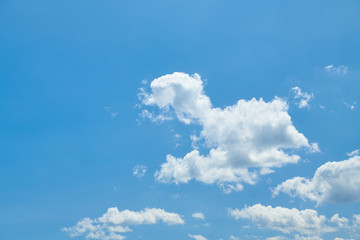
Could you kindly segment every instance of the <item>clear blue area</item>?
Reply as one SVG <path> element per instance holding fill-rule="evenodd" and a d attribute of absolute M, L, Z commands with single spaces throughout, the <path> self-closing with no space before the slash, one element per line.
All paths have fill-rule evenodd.
<path fill-rule="evenodd" d="M 87 1 L 1 0 L 0 5 L 0 240 L 63 240 L 71 238 L 60 229 L 71 226 L 84 217 L 97 218 L 111 206 L 121 209 L 140 210 L 151 206 L 184 215 L 186 224 L 179 226 L 153 225 L 133 226 L 134 232 L 125 234 L 128 239 L 189 239 L 188 233 L 205 235 L 208 239 L 228 239 L 230 234 L 244 238 L 255 235 L 262 239 L 280 234 L 275 231 L 241 228 L 245 225 L 251 225 L 250 221 L 232 219 L 227 213 L 227 208 L 241 208 L 258 203 L 299 209 L 314 208 L 314 203 L 291 198 L 285 194 L 273 199 L 269 188 L 295 176 L 312 177 L 316 168 L 327 162 L 347 159 L 346 153 L 360 148 L 360 2 L 355 0 L 284 1 L 229 1 L 211 0 L 151 1 L 121 0 Z M 297 86 L 316 95 L 309 109 L 300 109 L 290 100 L 290 113 L 295 127 L 312 142 L 318 142 L 322 152 L 317 154 L 301 154 L 307 161 L 277 169 L 275 173 L 264 177 L 254 186 L 245 185 L 244 191 L 225 194 L 215 185 L 207 185 L 193 181 L 188 184 L 162 184 L 155 181 L 153 175 L 168 154 L 181 157 L 192 149 L 189 137 L 196 129 L 175 121 L 155 124 L 139 117 L 137 92 L 144 79 L 149 81 L 175 71 L 200 74 L 207 82 L 204 90 L 217 108 L 231 105 L 240 99 L 263 98 L 268 102 L 276 96 L 289 97 L 289 88 Z M 350 219 L 353 213 L 360 213 L 359 202 L 339 205 L 327 203 L 315 209 L 330 218 L 335 212 Z M 331 64 L 348 66 L 348 73 L 344 75 L 329 74 L 323 68 Z M 133 176 L 132 169 L 137 164 L 147 165 L 148 171 L 141 180 Z M 203 212 L 210 227 L 191 217 L 192 212 Z M 111 105 L 111 111 L 119 114 L 114 117 L 104 109 Z M 345 105 L 357 102 L 353 111 Z M 174 139 L 174 132 L 183 135 L 179 140 Z"/>

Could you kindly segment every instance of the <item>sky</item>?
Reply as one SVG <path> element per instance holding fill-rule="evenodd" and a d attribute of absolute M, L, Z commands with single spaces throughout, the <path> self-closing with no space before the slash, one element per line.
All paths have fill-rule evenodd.
<path fill-rule="evenodd" d="M 89 239 L 112 240 L 128 239 L 263 240 L 339 240 L 360 239 L 360 32 L 360 1 L 316 0 L 236 1 L 204 0 L 160 1 L 120 0 L 88 1 L 1 0 L 0 8 L 0 239 L 15 240 L 76 240 Z"/>

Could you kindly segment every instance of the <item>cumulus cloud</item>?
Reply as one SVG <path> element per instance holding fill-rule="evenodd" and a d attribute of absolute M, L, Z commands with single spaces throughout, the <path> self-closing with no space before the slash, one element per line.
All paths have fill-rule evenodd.
<path fill-rule="evenodd" d="M 336 214 L 329 220 L 332 224 L 333 223 L 339 226 L 340 227 L 344 227 L 348 224 L 349 220 L 348 219 L 344 217 L 340 218 L 339 215 L 340 214 Z"/>
<path fill-rule="evenodd" d="M 153 80 L 150 85 L 151 93 L 141 90 L 140 96 L 143 104 L 148 107 L 153 106 L 160 110 L 159 116 L 174 117 L 186 124 L 196 124 L 202 127 L 199 137 L 192 137 L 193 146 L 198 146 L 199 139 L 204 140 L 205 145 L 210 151 L 204 155 L 195 148 L 184 156 L 179 158 L 169 154 L 166 158 L 166 162 L 161 165 L 161 169 L 155 173 L 156 180 L 165 183 L 186 183 L 193 179 L 208 184 L 217 183 L 226 192 L 237 191 L 243 188 L 242 183 L 254 184 L 259 173 L 254 168 L 264 168 L 262 173 L 271 172 L 270 168 L 282 166 L 289 163 L 296 163 L 301 159 L 298 155 L 285 152 L 286 149 L 298 149 L 302 148 L 313 149 L 313 145 L 311 145 L 303 134 L 299 133 L 292 123 L 291 118 L 288 113 L 288 103 L 283 99 L 276 97 L 271 102 L 266 102 L 262 99 L 240 100 L 235 104 L 224 108 L 216 108 L 212 106 L 210 99 L 203 91 L 203 82 L 198 74 L 190 75 L 183 73 L 173 73 Z M 253 168 L 251 172 L 248 168 Z"/>
<path fill-rule="evenodd" d="M 276 187 L 273 191 L 273 195 L 275 196 L 282 192 L 292 197 L 299 197 L 304 200 L 307 199 L 315 202 L 319 205 L 324 202 L 342 203 L 351 202 L 356 202 L 360 201 L 360 156 L 354 155 L 359 153 L 355 151 L 349 154 L 353 156 L 347 160 L 336 162 L 328 162 L 318 168 L 315 173 L 313 178 L 309 179 L 302 177 L 296 177 L 287 180 Z"/>
<path fill-rule="evenodd" d="M 294 95 L 294 99 L 299 101 L 295 103 L 297 104 L 299 108 L 308 108 L 310 107 L 309 102 L 314 99 L 314 95 L 315 94 L 311 93 L 302 92 L 301 88 L 297 86 L 294 87 L 290 89 Z"/>
<path fill-rule="evenodd" d="M 189 237 L 194 239 L 195 240 L 207 240 L 207 238 L 201 235 L 196 235 L 188 234 Z"/>
<path fill-rule="evenodd" d="M 84 236 L 88 239 L 115 240 L 119 240 L 124 239 L 123 233 L 129 232 L 133 231 L 128 226 L 140 225 L 145 225 L 155 224 L 162 222 L 168 225 L 184 224 L 184 221 L 181 216 L 175 213 L 167 212 L 163 209 L 151 208 L 147 208 L 138 212 L 127 210 L 120 211 L 116 208 L 109 208 L 107 212 L 100 217 L 95 219 L 85 218 L 80 221 L 73 226 L 63 228 L 62 230 L 69 233 L 70 237 Z"/>
<path fill-rule="evenodd" d="M 324 69 L 326 71 L 332 73 L 344 75 L 348 72 L 348 68 L 346 66 L 342 65 L 338 66 L 334 66 L 332 63 L 331 65 L 325 66 Z"/>
<path fill-rule="evenodd" d="M 236 219 L 248 219 L 257 226 L 261 228 L 267 228 L 279 231 L 286 234 L 294 233 L 298 233 L 308 235 L 316 235 L 324 233 L 329 232 L 335 231 L 335 229 L 326 225 L 327 218 L 322 215 L 318 215 L 317 211 L 312 209 L 299 210 L 295 208 L 290 209 L 281 207 L 264 206 L 260 204 L 257 204 L 252 206 L 241 209 L 229 209 L 230 215 Z"/>
<path fill-rule="evenodd" d="M 146 166 L 142 165 L 136 165 L 133 169 L 133 175 L 137 177 L 137 178 L 141 178 L 142 177 L 146 174 L 147 168 Z"/>
<path fill-rule="evenodd" d="M 200 212 L 196 213 L 193 213 L 192 216 L 193 218 L 202 219 L 200 220 L 205 220 L 204 214 Z"/>

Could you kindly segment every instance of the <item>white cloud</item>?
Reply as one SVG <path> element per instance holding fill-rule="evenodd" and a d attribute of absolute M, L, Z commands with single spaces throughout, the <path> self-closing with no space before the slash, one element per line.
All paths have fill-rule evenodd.
<path fill-rule="evenodd" d="M 297 104 L 299 108 L 308 108 L 310 107 L 309 102 L 314 99 L 314 95 L 312 92 L 311 94 L 304 92 L 302 92 L 301 88 L 297 86 L 291 88 L 291 92 L 292 91 L 294 95 L 294 99 L 298 100 Z"/>
<path fill-rule="evenodd" d="M 201 235 L 196 235 L 188 234 L 189 237 L 194 239 L 197 240 L 207 240 L 207 238 Z"/>
<path fill-rule="evenodd" d="M 347 156 L 352 157 L 356 156 L 360 154 L 360 149 L 357 149 L 349 153 L 346 153 Z"/>
<path fill-rule="evenodd" d="M 132 231 L 128 226 L 148 224 L 147 225 L 160 223 L 162 222 L 168 225 L 184 224 L 184 220 L 176 213 L 167 212 L 163 209 L 151 208 L 147 208 L 138 212 L 127 210 L 120 211 L 116 208 L 109 208 L 107 212 L 102 216 L 96 219 L 84 218 L 75 225 L 71 227 L 66 227 L 61 230 L 68 232 L 71 237 L 75 237 L 84 235 L 87 239 L 116 240 L 120 240 L 126 238 L 121 234 Z"/>
<path fill-rule="evenodd" d="M 162 164 L 161 168 L 155 175 L 157 181 L 168 183 L 186 183 L 193 179 L 209 184 L 216 183 L 222 187 L 225 192 L 236 191 L 243 189 L 242 183 L 254 184 L 259 173 L 255 170 L 249 172 L 248 168 L 261 168 L 280 167 L 289 163 L 297 163 L 300 158 L 297 154 L 285 153 L 285 149 L 312 148 L 305 136 L 296 130 L 287 111 L 288 107 L 287 102 L 283 99 L 276 97 L 270 102 L 266 102 L 262 99 L 240 100 L 235 104 L 222 109 L 213 107 L 209 98 L 203 91 L 203 83 L 198 73 L 191 76 L 184 73 L 173 73 L 156 79 L 150 83 L 151 93 L 142 90 L 139 95 L 146 106 L 154 106 L 160 109 L 160 116 L 173 116 L 186 124 L 194 123 L 200 125 L 202 129 L 199 137 L 204 140 L 206 147 L 210 149 L 209 153 L 205 155 L 200 154 L 196 148 L 181 158 L 177 158 L 169 154 L 166 158 L 166 162 Z M 198 138 L 192 138 L 193 145 L 197 147 Z"/>
<path fill-rule="evenodd" d="M 229 237 L 231 240 L 239 240 L 241 239 L 232 235 Z"/>
<path fill-rule="evenodd" d="M 297 234 L 295 234 L 295 235 L 290 238 L 291 237 L 282 236 L 278 236 L 267 238 L 265 239 L 268 240 L 324 240 L 321 237 L 317 236 L 301 236 Z"/>
<path fill-rule="evenodd" d="M 332 65 L 325 66 L 324 69 L 326 71 L 332 73 L 345 75 L 348 71 L 348 68 L 347 67 L 343 65 L 337 66 L 337 67 L 331 64 Z"/>
<path fill-rule="evenodd" d="M 353 217 L 353 224 L 359 226 L 360 226 L 360 214 L 354 214 Z"/>
<path fill-rule="evenodd" d="M 151 120 L 153 122 L 157 123 L 161 123 L 168 120 L 172 120 L 173 118 L 164 114 L 155 115 L 153 112 L 149 112 L 148 110 L 144 109 L 141 113 L 140 115 L 142 118 Z"/>
<path fill-rule="evenodd" d="M 303 236 L 295 235 L 295 240 L 322 240 L 324 239 L 318 236 Z"/>
<path fill-rule="evenodd" d="M 295 208 L 290 209 L 281 207 L 263 206 L 261 204 L 257 204 L 252 206 L 243 208 L 242 210 L 236 209 L 229 209 L 230 215 L 236 219 L 247 219 L 251 220 L 254 224 L 261 228 L 268 228 L 279 231 L 286 234 L 297 232 L 301 234 L 311 235 L 315 235 L 328 232 L 336 230 L 326 225 L 327 218 L 322 215 L 318 215 L 317 211 L 311 209 L 299 210 Z"/>
<path fill-rule="evenodd" d="M 273 236 L 275 237 L 269 237 L 265 239 L 267 240 L 289 240 L 287 237 L 283 236 Z"/>
<path fill-rule="evenodd" d="M 344 227 L 348 224 L 349 220 L 348 219 L 344 217 L 340 218 L 339 215 L 340 214 L 334 214 L 336 215 L 332 215 L 334 216 L 329 220 L 330 222 L 335 224 L 342 228 L 343 227 Z"/>
<path fill-rule="evenodd" d="M 318 168 L 315 173 L 313 178 L 309 179 L 302 177 L 297 177 L 287 180 L 276 187 L 273 191 L 273 195 L 275 196 L 282 192 L 294 197 L 299 197 L 304 200 L 307 199 L 314 201 L 319 205 L 324 202 L 332 202 L 336 203 L 355 202 L 360 201 L 360 156 L 352 156 L 350 159 L 338 162 L 328 162 Z M 355 150 L 352 154 L 356 154 Z"/>
<path fill-rule="evenodd" d="M 196 213 L 193 213 L 192 216 L 193 218 L 202 219 L 200 220 L 205 220 L 204 214 L 200 212 Z"/>
<path fill-rule="evenodd" d="M 137 177 L 137 178 L 141 178 L 142 177 L 146 174 L 147 168 L 146 166 L 142 165 L 136 165 L 133 169 L 133 175 Z"/>

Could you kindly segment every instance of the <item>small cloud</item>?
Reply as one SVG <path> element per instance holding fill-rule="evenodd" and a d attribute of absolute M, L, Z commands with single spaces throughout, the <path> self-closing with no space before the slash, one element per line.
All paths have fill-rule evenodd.
<path fill-rule="evenodd" d="M 310 107 L 309 102 L 314 99 L 314 95 L 312 92 L 311 94 L 304 92 L 302 92 L 301 88 L 297 86 L 291 88 L 291 92 L 292 91 L 294 95 L 294 99 L 296 99 L 299 101 L 295 104 L 297 104 L 299 108 L 308 108 Z"/>
<path fill-rule="evenodd" d="M 147 111 L 149 110 L 144 109 L 140 114 L 140 116 L 144 119 L 148 119 L 153 122 L 160 123 L 161 123 L 168 120 L 172 120 L 173 118 L 170 116 L 166 116 L 165 114 L 161 114 L 157 115 L 152 112 Z"/>
<path fill-rule="evenodd" d="M 241 239 L 232 235 L 229 237 L 231 240 L 239 240 Z"/>
<path fill-rule="evenodd" d="M 133 169 L 133 175 L 137 177 L 138 178 L 140 178 L 144 176 L 147 170 L 147 167 L 143 165 L 136 165 Z"/>
<path fill-rule="evenodd" d="M 319 143 L 311 143 L 310 145 L 309 152 L 312 153 L 317 153 L 321 152 L 320 148 L 318 144 Z"/>
<path fill-rule="evenodd" d="M 201 235 L 196 235 L 188 234 L 189 237 L 194 239 L 195 240 L 206 240 L 208 239 L 203 236 Z"/>
<path fill-rule="evenodd" d="M 356 109 L 355 108 L 355 105 L 358 103 L 355 101 L 352 102 L 354 103 L 350 104 L 344 101 L 345 106 L 352 110 Z"/>
<path fill-rule="evenodd" d="M 145 85 L 148 83 L 148 80 L 144 79 L 143 81 L 142 79 L 142 84 Z"/>
<path fill-rule="evenodd" d="M 191 141 L 191 145 L 193 149 L 198 149 L 199 147 L 199 142 L 201 139 L 202 138 L 195 135 L 191 135 L 190 137 Z"/>
<path fill-rule="evenodd" d="M 200 220 L 205 220 L 204 214 L 200 212 L 196 213 L 193 213 L 192 216 L 193 218 L 202 219 Z"/>
<path fill-rule="evenodd" d="M 344 75 L 348 72 L 348 68 L 344 65 L 337 66 L 337 67 L 332 64 L 331 65 L 325 66 L 324 69 L 326 71 L 332 73 Z"/>
<path fill-rule="evenodd" d="M 108 112 L 112 118 L 116 117 L 118 114 L 118 112 L 113 112 L 111 109 L 113 108 L 110 106 L 105 106 L 104 108 L 106 112 Z"/>
<path fill-rule="evenodd" d="M 265 167 L 264 167 L 260 169 L 260 175 L 265 175 L 270 174 L 275 172 L 275 171 L 269 168 Z"/>
<path fill-rule="evenodd" d="M 320 104 L 319 106 L 321 109 L 325 109 L 326 107 Z"/>

